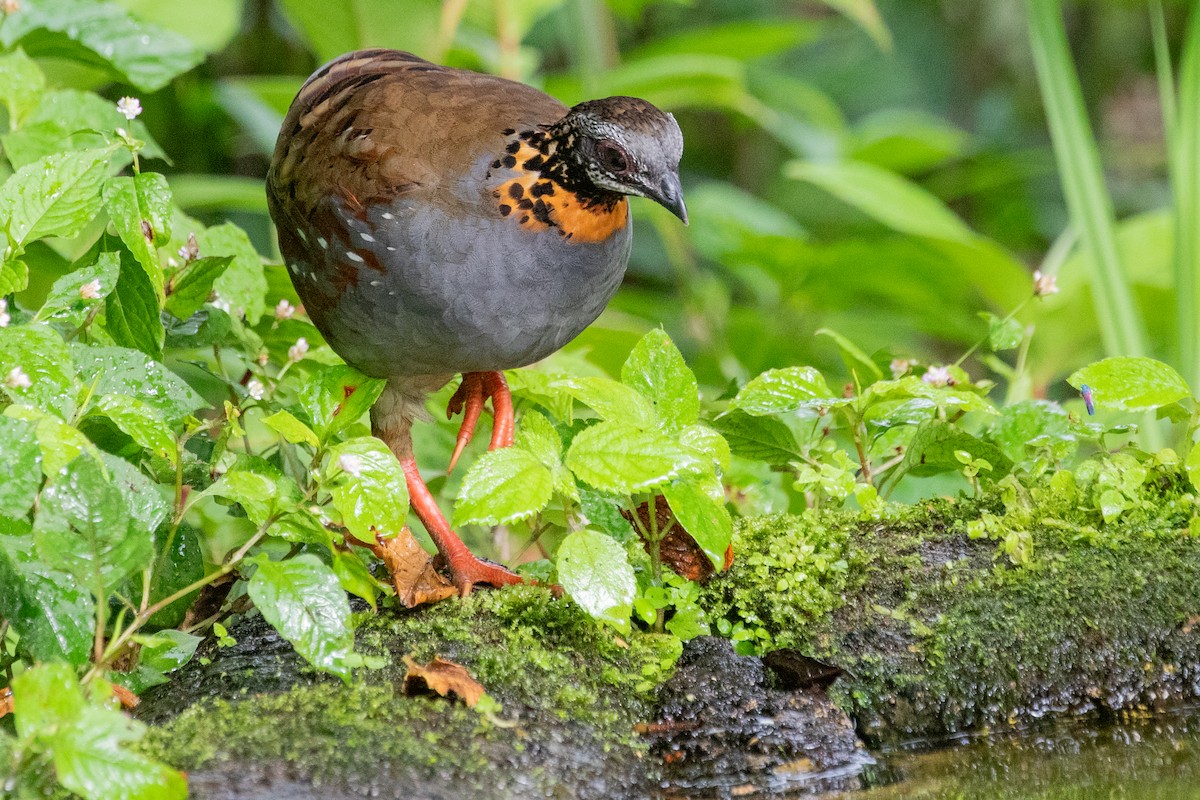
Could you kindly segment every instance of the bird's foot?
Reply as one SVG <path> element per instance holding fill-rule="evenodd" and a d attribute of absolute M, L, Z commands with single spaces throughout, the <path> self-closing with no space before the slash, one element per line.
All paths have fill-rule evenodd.
<path fill-rule="evenodd" d="M 467 596 L 477 584 L 497 587 L 530 582 L 519 575 L 498 564 L 479 558 L 468 552 L 456 553 L 454 558 L 445 560 L 453 584 L 461 596 Z"/>
<path fill-rule="evenodd" d="M 462 382 L 448 403 L 447 412 L 448 420 L 461 411 L 464 415 L 448 470 L 453 470 L 463 450 L 473 437 L 474 431 L 487 399 L 491 397 L 494 413 L 493 432 L 489 449 L 512 446 L 515 426 L 511 394 L 502 372 L 464 372 Z"/>

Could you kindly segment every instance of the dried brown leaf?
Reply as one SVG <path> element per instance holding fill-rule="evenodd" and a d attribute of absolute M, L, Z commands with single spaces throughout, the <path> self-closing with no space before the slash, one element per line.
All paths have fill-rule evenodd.
<path fill-rule="evenodd" d="M 407 525 L 397 536 L 379 540 L 372 550 L 384 563 L 392 577 L 392 581 L 398 597 L 406 608 L 413 608 L 419 605 L 437 602 L 457 594 L 456 588 L 434 568 L 432 559 L 416 541 Z"/>
<path fill-rule="evenodd" d="M 484 687 L 462 666 L 453 662 L 437 657 L 425 665 L 419 665 L 410 656 L 405 656 L 403 660 L 408 669 L 404 681 L 404 693 L 408 696 L 431 693 L 446 697 L 455 696 L 462 700 L 468 707 L 474 707 L 485 693 Z"/>
<path fill-rule="evenodd" d="M 5 687 L 0 690 L 0 718 L 12 713 L 14 708 L 13 703 L 13 694 L 11 688 Z"/>
<path fill-rule="evenodd" d="M 659 549 L 661 561 L 682 577 L 697 582 L 705 582 L 716 572 L 711 561 L 692 537 L 675 518 L 665 497 L 655 495 L 655 530 L 667 532 L 660 541 Z M 649 503 L 642 503 L 636 510 L 641 529 L 651 530 Z M 733 563 L 733 551 L 731 546 L 726 549 L 724 569 L 728 569 Z M 621 514 L 633 523 L 633 516 L 623 509 Z M 649 553 L 649 545 L 643 537 L 643 545 Z"/>

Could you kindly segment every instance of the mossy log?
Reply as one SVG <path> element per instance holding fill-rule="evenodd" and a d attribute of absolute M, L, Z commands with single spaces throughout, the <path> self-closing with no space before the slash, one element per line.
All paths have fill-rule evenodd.
<path fill-rule="evenodd" d="M 361 670 L 350 686 L 310 670 L 261 622 L 251 618 L 234 628 L 235 647 L 207 645 L 173 682 L 150 693 L 139 714 L 156 725 L 146 747 L 191 774 L 193 796 L 200 798 L 276 796 L 307 797 L 661 797 L 663 783 L 686 782 L 689 796 L 728 792 L 731 786 L 852 786 L 854 767 L 864 761 L 849 719 L 871 745 L 1023 724 L 1046 716 L 1119 712 L 1200 697 L 1200 540 L 1188 532 L 1195 505 L 1179 475 L 1154 484 L 1155 499 L 1106 524 L 1073 501 L 1036 496 L 929 502 L 880 519 L 840 512 L 756 518 L 738 524 L 735 566 L 706 586 L 702 596 L 711 620 L 745 649 L 789 649 L 843 668 L 830 693 L 847 717 L 816 687 L 789 689 L 756 659 L 735 662 L 729 647 L 698 639 L 683 660 L 677 639 L 645 633 L 622 638 L 536 586 L 484 592 L 414 612 L 364 613 L 357 649 L 380 657 L 385 666 Z M 441 698 L 402 696 L 403 655 L 426 661 L 437 655 L 465 665 L 502 707 L 481 712 Z M 773 740 L 754 733 L 752 723 L 780 730 L 782 719 L 794 735 Z"/>

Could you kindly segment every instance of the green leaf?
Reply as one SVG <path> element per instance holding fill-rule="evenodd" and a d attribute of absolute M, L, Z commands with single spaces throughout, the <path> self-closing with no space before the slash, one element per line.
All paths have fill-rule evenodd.
<path fill-rule="evenodd" d="M 280 434 L 288 441 L 292 443 L 305 443 L 317 448 L 320 443 L 315 433 L 306 425 L 289 412 L 281 409 L 275 413 L 262 419 L 263 423 Z"/>
<path fill-rule="evenodd" d="M 45 76 L 35 62 L 26 55 L 22 49 L 18 48 L 0 57 L 0 102 L 7 106 L 11 127 L 20 127 L 26 117 L 38 104 L 45 87 Z"/>
<path fill-rule="evenodd" d="M 166 310 L 181 320 L 186 320 L 199 310 L 208 300 L 213 290 L 214 283 L 229 267 L 233 261 L 233 256 L 213 256 L 199 259 L 191 263 L 181 273 L 182 277 L 175 282 L 165 305 Z"/>
<path fill-rule="evenodd" d="M 788 177 L 813 183 L 834 196 L 896 231 L 912 235 L 970 243 L 978 237 L 942 201 L 918 185 L 886 169 L 862 162 L 844 161 L 818 163 L 793 161 L 785 167 Z"/>
<path fill-rule="evenodd" d="M 409 500 L 405 475 L 395 456 L 382 441 L 372 436 L 349 439 L 332 448 L 326 470 L 327 487 L 330 492 L 334 506 L 342 515 L 344 524 L 356 538 L 369 544 L 376 542 L 376 534 L 391 535 L 399 532 L 405 524 L 409 508 Z"/>
<path fill-rule="evenodd" d="M 372 574 L 361 558 L 353 551 L 336 549 L 331 552 L 333 570 L 342 588 L 368 602 L 375 609 L 378 596 L 382 591 L 380 583 Z"/>
<path fill-rule="evenodd" d="M 139 663 L 162 673 L 168 673 L 181 667 L 190 661 L 202 638 L 177 630 L 168 629 L 157 632 L 151 636 L 137 637 L 142 647 L 138 657 Z"/>
<path fill-rule="evenodd" d="M 0 518 L 0 616 L 8 621 L 20 638 L 19 650 L 36 661 L 65 661 L 77 667 L 86 664 L 90 657 L 94 632 L 95 606 L 90 594 L 79 586 L 75 577 L 52 568 L 36 559 L 31 537 L 27 535 L 11 535 L 20 527 L 28 531 L 28 524 L 13 525 Z"/>
<path fill-rule="evenodd" d="M 722 568 L 726 551 L 732 538 L 733 522 L 725 504 L 724 489 L 716 479 L 696 480 L 688 479 L 675 482 L 662 488 L 662 492 L 677 520 L 703 550 L 718 570 Z"/>
<path fill-rule="evenodd" d="M 695 457 L 681 447 L 678 442 L 660 432 L 644 430 L 624 422 L 614 421 L 602 421 L 584 430 L 575 437 L 566 458 L 566 464 L 577 477 L 593 487 L 604 491 L 631 494 L 664 484 L 676 476 L 681 470 L 698 466 Z"/>
<path fill-rule="evenodd" d="M 120 127 L 127 129 L 132 136 L 147 143 L 141 152 L 142 158 L 162 158 L 165 154 L 139 119 L 129 123 L 118 111 L 115 103 L 92 92 L 72 89 L 44 91 L 37 106 L 17 130 L 0 135 L 0 142 L 14 168 L 19 168 L 46 156 L 63 151 L 78 150 L 107 146 L 109 133 Z M 123 148 L 116 151 L 110 163 L 116 168 L 129 163 L 133 156 Z"/>
<path fill-rule="evenodd" d="M 956 455 L 956 451 L 964 451 L 973 458 L 986 460 L 991 466 L 991 470 L 983 470 L 979 477 L 992 481 L 1002 478 L 1011 471 L 1013 463 L 999 448 L 941 420 L 934 419 L 921 425 L 913 436 L 899 469 L 903 472 L 919 476 L 925 476 L 957 471 L 962 467 L 962 463 Z"/>
<path fill-rule="evenodd" d="M 226 473 L 206 490 L 206 494 L 212 494 L 235 502 L 242 506 L 248 518 L 257 525 L 261 525 L 276 511 L 278 488 L 275 479 L 261 473 L 242 469 L 232 469 Z"/>
<path fill-rule="evenodd" d="M 531 517 L 545 508 L 552 498 L 554 490 L 554 477 L 550 468 L 528 451 L 514 447 L 490 451 L 484 454 L 474 463 L 464 479 L 454 511 L 454 524 L 501 525 Z"/>
<path fill-rule="evenodd" d="M 883 375 L 878 365 L 865 353 L 849 339 L 836 331 L 828 328 L 823 328 L 816 331 L 816 335 L 830 337 L 838 346 L 842 360 L 850 374 L 857 377 L 859 385 L 866 385 L 882 379 Z"/>
<path fill-rule="evenodd" d="M 162 88 L 174 77 L 190 69 L 201 61 L 203 54 L 185 38 L 166 29 L 137 20 L 115 3 L 96 0 L 39 0 L 22 4 L 21 13 L 9 15 L 0 29 L 0 42 L 7 47 L 20 41 L 31 56 L 51 56 L 104 65 L 112 76 L 148 92 Z"/>
<path fill-rule="evenodd" d="M 0 261 L 6 261 L 21 253 L 31 240 L 49 236 L 74 237 L 95 217 L 101 205 L 100 188 L 105 177 L 109 159 L 115 151 L 114 146 L 51 155 L 20 168 L 0 188 L 0 223 L 7 232 L 9 244 L 5 251 L 0 251 Z"/>
<path fill-rule="evenodd" d="M 1200 490 L 1200 442 L 1191 447 L 1188 454 L 1185 462 L 1185 466 L 1190 480 L 1194 488 Z"/>
<path fill-rule="evenodd" d="M 1013 349 L 1019 346 L 1024 337 L 1024 328 L 1018 320 L 1011 318 L 1001 318 L 988 312 L 980 312 L 980 316 L 988 325 L 988 339 L 991 349 L 996 352 L 1000 352 Z"/>
<path fill-rule="evenodd" d="M 119 272 L 120 258 L 114 253 L 105 252 L 98 254 L 95 263 L 64 275 L 55 281 L 46 300 L 34 320 L 41 323 L 52 319 L 59 320 L 78 326 L 92 308 L 116 288 Z M 84 297 L 86 285 L 89 297 Z"/>
<path fill-rule="evenodd" d="M 100 453 L 94 444 L 76 428 L 64 422 L 58 417 L 50 413 L 24 405 L 15 404 L 7 407 L 3 412 L 5 416 L 28 421 L 36 425 L 36 435 L 42 456 L 42 471 L 48 477 L 54 478 L 70 463 L 84 452 L 99 463 Z"/>
<path fill-rule="evenodd" d="M 157 532 L 156 539 L 160 541 L 155 547 L 159 552 L 151 582 L 150 602 L 155 603 L 174 594 L 203 577 L 204 573 L 204 552 L 196 530 L 183 523 L 175 532 L 174 538 L 166 542 L 160 542 L 170 531 L 165 527 Z M 168 628 L 182 624 L 200 589 L 198 589 L 178 599 L 155 614 L 150 621 L 150 626 Z"/>
<path fill-rule="evenodd" d="M 729 409 L 738 409 L 755 416 L 790 412 L 800 408 L 826 408 L 846 403 L 844 399 L 834 398 L 822 375 L 813 367 L 791 367 L 782 369 L 771 369 L 754 378 L 742 388 L 731 402 Z"/>
<path fill-rule="evenodd" d="M 669 336 L 661 329 L 654 329 L 647 333 L 634 348 L 622 368 L 621 377 L 623 383 L 636 390 L 652 403 L 657 416 L 668 430 L 676 430 L 697 422 L 700 406 L 698 385 L 695 377 Z"/>
<path fill-rule="evenodd" d="M 637 390 L 609 378 L 588 376 L 555 381 L 551 386 L 565 391 L 577 400 L 583 403 L 603 419 L 624 421 L 642 428 L 653 429 L 659 426 L 658 417 L 651 402 Z"/>
<path fill-rule="evenodd" d="M 43 411 L 51 412 L 63 419 L 71 419 L 76 409 L 74 385 L 75 370 L 68 347 L 57 332 L 42 323 L 0 328 L 0 389 L 15 400 Z M 25 387 L 7 379 L 17 368 L 28 378 L 29 386 Z"/>
<path fill-rule="evenodd" d="M 97 398 L 92 406 L 95 411 L 107 417 L 121 430 L 132 438 L 134 442 L 170 462 L 172 466 L 176 465 L 178 456 L 173 433 L 156 409 L 134 397 L 120 394 L 108 394 Z"/>
<path fill-rule="evenodd" d="M 351 367 L 341 365 L 323 369 L 302 387 L 299 398 L 302 407 L 309 416 L 319 439 L 324 442 L 356 422 L 370 409 L 385 387 L 386 380 L 369 378 Z"/>
<path fill-rule="evenodd" d="M 125 249 L 119 252 L 120 261 L 119 276 L 115 291 L 106 298 L 105 328 L 115 342 L 120 345 L 137 349 L 153 357 L 160 357 L 165 339 L 165 333 L 160 314 L 160 286 L 156 287 L 135 257 Z"/>
<path fill-rule="evenodd" d="M 1156 409 L 1189 397 L 1190 391 L 1185 381 L 1172 367 L 1153 359 L 1142 357 L 1111 357 L 1089 365 L 1069 376 L 1068 383 L 1077 389 L 1086 384 L 1092 387 L 1094 403 L 1098 407 L 1129 411 L 1138 411 Z"/>
<path fill-rule="evenodd" d="M 724 437 L 733 453 L 741 457 L 774 465 L 784 465 L 801 457 L 800 448 L 791 430 L 782 422 L 771 417 L 753 416 L 741 411 L 733 411 L 716 418 L 712 423 Z"/>
<path fill-rule="evenodd" d="M 137 350 L 119 347 L 73 344 L 70 349 L 81 382 L 90 386 L 94 385 L 96 394 L 124 394 L 137 397 L 157 410 L 173 429 L 186 417 L 207 404 L 190 386 L 160 363 Z"/>
<path fill-rule="evenodd" d="M 882 50 L 890 50 L 892 46 L 892 36 L 873 0 L 822 0 L 825 4 L 841 13 L 860 27 L 869 35 Z"/>
<path fill-rule="evenodd" d="M 28 265 L 18 259 L 0 263 L 0 297 L 22 291 L 28 287 L 29 270 Z"/>
<path fill-rule="evenodd" d="M 3 456 L 7 477 L 0 481 L 0 515 L 18 519 L 23 518 L 32 506 L 42 479 L 40 448 L 36 436 L 36 426 L 30 422 L 0 415 L 0 452 Z"/>
<path fill-rule="evenodd" d="M 34 527 L 34 541 L 39 559 L 50 566 L 70 573 L 82 585 L 96 592 L 101 588 L 97 581 L 107 590 L 135 571 L 149 564 L 153 557 L 152 536 L 132 519 L 123 493 L 105 477 L 102 466 L 92 458 L 80 457 L 75 460 L 43 490 L 38 514 Z"/>
<path fill-rule="evenodd" d="M 530 411 L 522 414 L 514 439 L 514 446 L 530 453 L 545 465 L 552 469 L 561 464 L 563 451 L 562 438 L 548 419 L 540 413 Z"/>
<path fill-rule="evenodd" d="M 712 428 L 701 424 L 692 424 L 679 433 L 680 443 L 696 452 L 700 456 L 709 459 L 715 469 L 723 471 L 729 468 L 732 453 L 729 444 L 721 434 Z"/>
<path fill-rule="evenodd" d="M 109 178 L 105 183 L 102 194 L 104 205 L 119 237 L 141 265 L 160 300 L 163 296 L 163 272 L 157 256 L 157 243 L 166 243 L 170 236 L 171 193 L 164 176 L 156 173 L 142 173 L 133 177 L 119 176 Z"/>
<path fill-rule="evenodd" d="M 196 232 L 201 255 L 205 257 L 232 257 L 230 264 L 221 274 L 215 277 L 213 287 L 219 296 L 235 314 L 244 314 L 248 323 L 252 325 L 257 324 L 265 309 L 265 295 L 268 287 L 261 258 L 245 232 L 231 222 Z"/>
<path fill-rule="evenodd" d="M 613 495 L 609 495 L 585 488 L 578 491 L 579 496 L 580 510 L 586 519 L 587 524 L 613 537 L 620 542 L 625 542 L 634 538 L 636 534 L 630 522 L 622 515 L 620 506 L 621 498 Z"/>
<path fill-rule="evenodd" d="M 894 380 L 877 382 L 868 387 L 863 394 L 863 403 L 866 408 L 882 401 L 912 398 L 920 398 L 932 401 L 937 407 L 963 411 L 976 411 L 993 415 L 998 413 L 994 406 L 984 397 L 973 392 L 946 387 L 934 386 L 915 376 L 908 376 Z"/>
<path fill-rule="evenodd" d="M 345 593 L 333 571 L 313 555 L 303 554 L 286 561 L 274 562 L 264 555 L 251 559 L 258 567 L 249 583 L 248 593 L 266 620 L 314 666 L 348 680 L 350 676 L 348 661 L 353 645 L 353 633 L 349 625 L 350 609 Z"/>
<path fill-rule="evenodd" d="M 623 633 L 629 633 L 633 601 L 636 591 L 636 579 L 624 548 L 608 535 L 584 529 L 570 533 L 562 542 L 556 554 L 558 581 L 577 604 L 595 618 L 612 626 Z"/>
<path fill-rule="evenodd" d="M 86 701 L 74 670 L 69 664 L 54 663 L 35 666 L 14 677 L 12 686 L 16 729 L 19 736 L 32 740 L 53 737 L 59 727 L 68 726 L 79 719 L 86 705 Z"/>

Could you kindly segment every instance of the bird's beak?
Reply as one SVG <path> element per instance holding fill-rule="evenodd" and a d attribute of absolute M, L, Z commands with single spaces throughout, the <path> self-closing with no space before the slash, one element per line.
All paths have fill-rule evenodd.
<path fill-rule="evenodd" d="M 661 205 L 675 215 L 686 225 L 688 224 L 687 210 L 683 199 L 681 183 L 677 173 L 669 173 L 662 180 L 659 187 L 650 191 L 650 198 Z"/>

